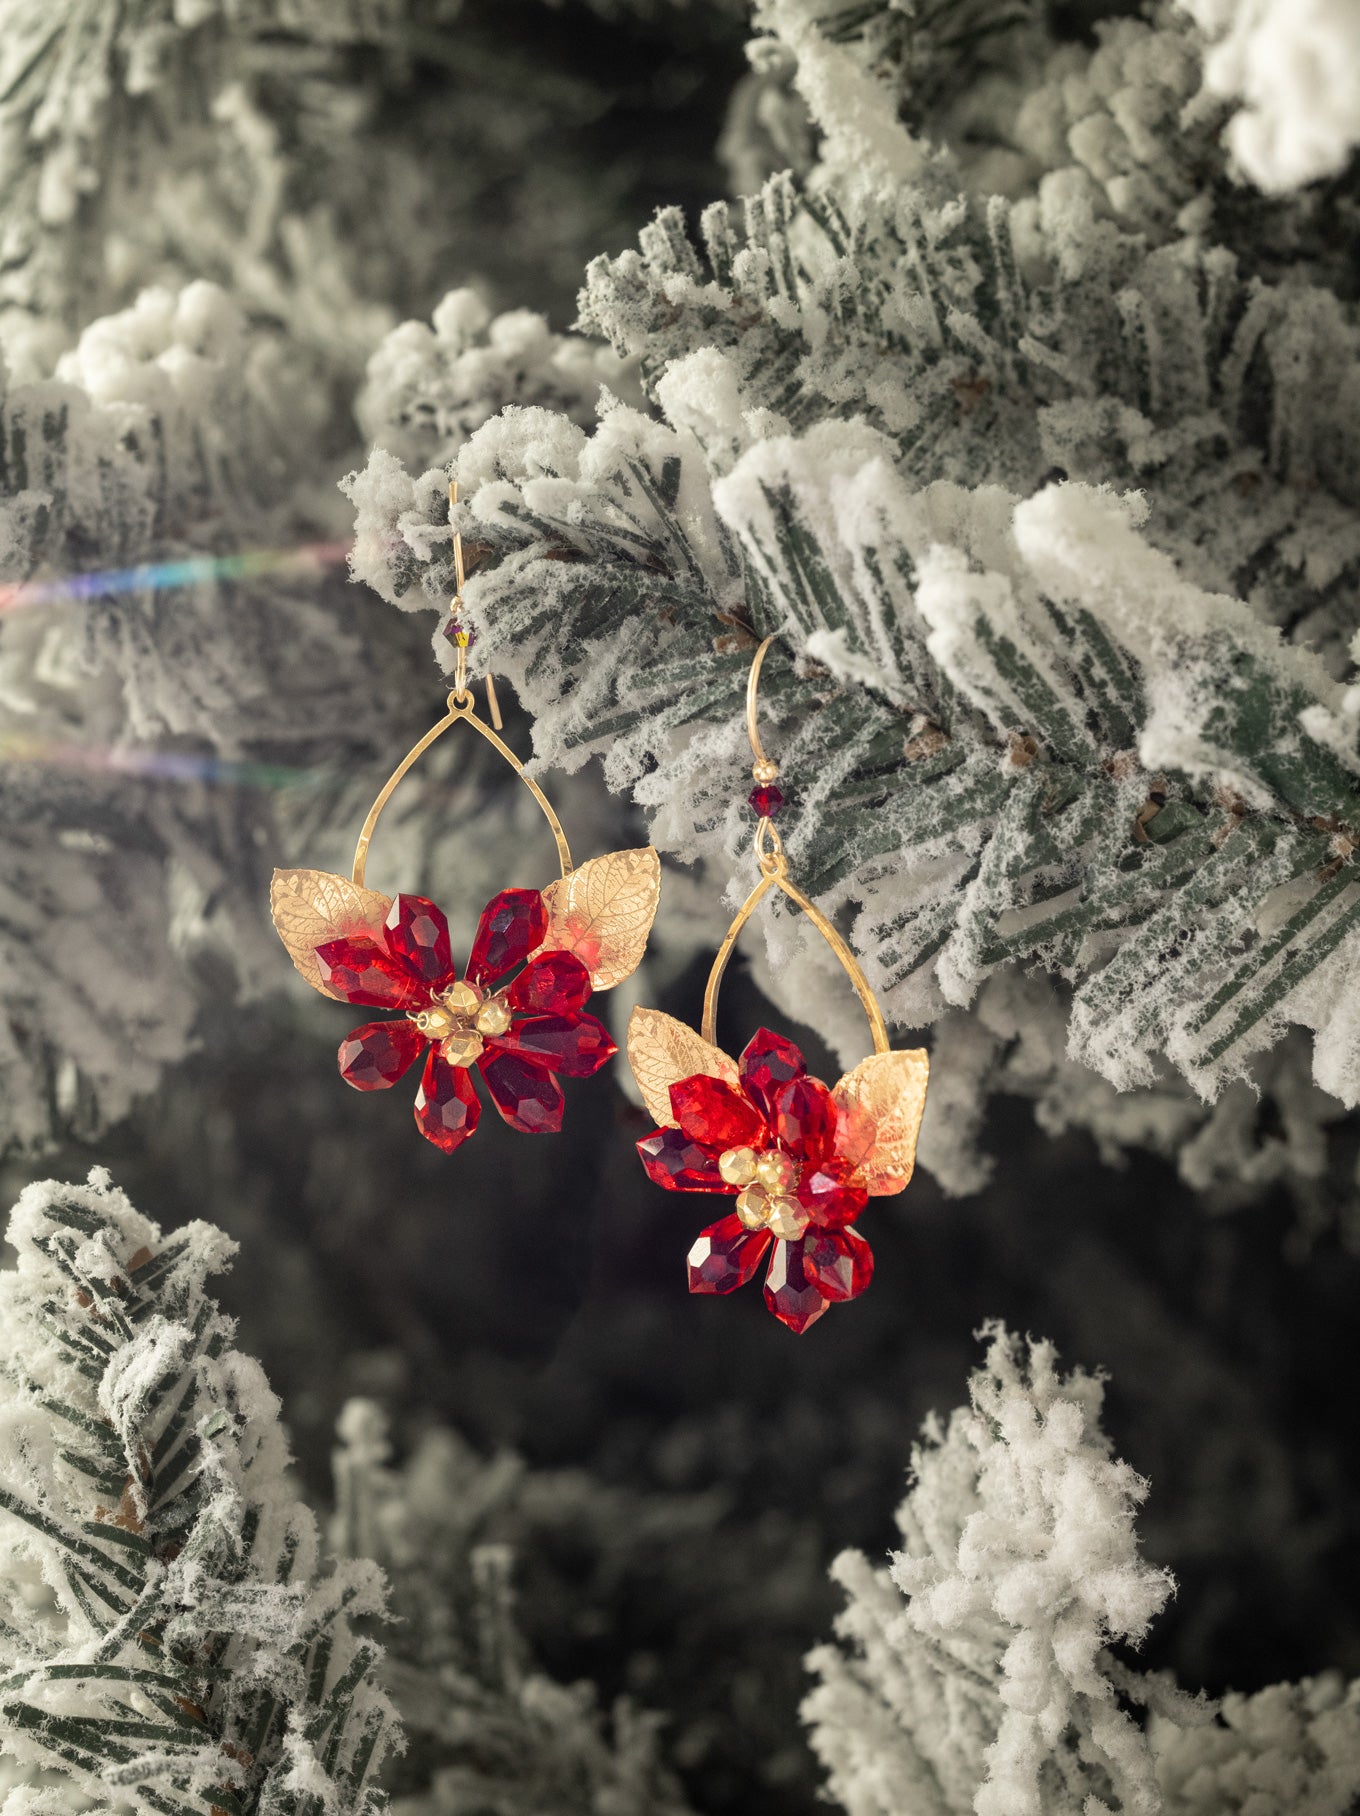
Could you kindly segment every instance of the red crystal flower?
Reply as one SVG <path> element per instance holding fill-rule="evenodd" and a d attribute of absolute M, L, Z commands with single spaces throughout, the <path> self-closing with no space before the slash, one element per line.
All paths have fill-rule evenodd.
<path fill-rule="evenodd" d="M 704 1074 L 686 1078 L 670 1086 L 671 1106 L 679 1127 L 660 1128 L 636 1144 L 648 1176 L 668 1190 L 735 1194 L 737 1209 L 703 1230 L 687 1255 L 691 1292 L 726 1293 L 748 1282 L 769 1254 L 763 1297 L 772 1314 L 797 1333 L 807 1330 L 832 1303 L 856 1298 L 869 1283 L 874 1265 L 868 1243 L 849 1227 L 864 1209 L 870 1196 L 855 1167 L 837 1148 L 838 1108 L 827 1085 L 808 1075 L 802 1053 L 784 1037 L 761 1028 L 739 1057 L 740 1086 Z"/>
<path fill-rule="evenodd" d="M 380 937 L 359 934 L 315 947 L 319 975 L 327 989 L 356 1004 L 404 1012 L 399 1019 L 370 1022 L 353 1030 L 338 1050 L 341 1075 L 359 1090 L 385 1089 L 396 1083 L 428 1047 L 414 1113 L 423 1136 L 448 1153 L 474 1134 L 482 1108 L 470 1072 L 475 1064 L 500 1115 L 512 1127 L 527 1133 L 553 1133 L 561 1128 L 564 1100 L 558 1076 L 585 1077 L 597 1072 L 617 1050 L 602 1022 L 582 1011 L 591 991 L 590 975 L 581 959 L 564 950 L 539 950 L 548 934 L 549 916 L 542 896 L 535 890 L 507 889 L 493 898 L 481 915 L 465 973 L 458 978 L 445 916 L 432 901 L 403 894 L 394 898 Z"/>

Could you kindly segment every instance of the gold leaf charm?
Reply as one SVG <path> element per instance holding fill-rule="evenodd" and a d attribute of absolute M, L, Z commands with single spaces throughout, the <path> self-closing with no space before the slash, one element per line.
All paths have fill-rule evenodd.
<path fill-rule="evenodd" d="M 587 966 L 594 990 L 610 988 L 631 975 L 641 960 L 658 906 L 660 883 L 659 857 L 652 847 L 609 853 L 587 862 L 541 892 L 549 914 L 549 929 L 542 950 L 560 949 L 574 953 Z"/>
<path fill-rule="evenodd" d="M 921 1049 L 870 1055 L 839 1080 L 832 1093 L 840 1118 L 836 1138 L 836 1152 L 856 1167 L 861 1181 L 871 1195 L 891 1195 L 904 1189 L 912 1176 L 918 1135 L 924 1109 L 929 1070 L 928 1052 Z"/>
<path fill-rule="evenodd" d="M 649 1113 L 660 1126 L 676 1126 L 670 1100 L 670 1086 L 681 1079 L 701 1075 L 715 1077 L 734 1086 L 739 1086 L 739 1069 L 733 1060 L 682 1022 L 662 1012 L 635 1006 L 628 1025 L 627 1050 L 630 1066 Z"/>
<path fill-rule="evenodd" d="M 380 938 L 392 899 L 373 891 L 361 888 L 345 877 L 307 869 L 275 870 L 271 884 L 270 901 L 272 920 L 298 972 L 313 988 L 335 1000 L 345 1000 L 322 984 L 314 948 L 334 939 L 361 934 Z"/>

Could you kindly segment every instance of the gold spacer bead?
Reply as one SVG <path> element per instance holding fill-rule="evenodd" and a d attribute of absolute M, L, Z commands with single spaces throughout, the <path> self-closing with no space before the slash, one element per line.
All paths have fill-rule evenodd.
<path fill-rule="evenodd" d="M 480 994 L 474 987 L 465 981 L 457 981 L 444 992 L 441 1000 L 455 1016 L 470 1017 L 476 1013 L 482 1001 Z"/>
<path fill-rule="evenodd" d="M 780 766 L 777 761 L 766 758 L 756 760 L 752 767 L 752 774 L 755 781 L 760 784 L 766 784 L 774 782 L 780 774 Z"/>
<path fill-rule="evenodd" d="M 720 1175 L 726 1183 L 741 1186 L 750 1185 L 755 1178 L 757 1157 L 755 1151 L 747 1146 L 739 1146 L 727 1150 L 720 1156 L 718 1164 Z"/>
<path fill-rule="evenodd" d="M 474 1018 L 474 1025 L 480 1034 L 493 1037 L 503 1034 L 510 1028 L 512 1017 L 505 1003 L 498 998 L 492 998 L 481 1005 Z"/>
<path fill-rule="evenodd" d="M 451 1065 L 458 1067 L 468 1067 L 480 1057 L 484 1045 L 481 1035 L 471 1029 L 457 1030 L 442 1041 L 440 1049 L 442 1057 Z"/>
<path fill-rule="evenodd" d="M 796 1198 L 781 1195 L 767 1199 L 768 1213 L 767 1226 L 776 1238 L 787 1241 L 797 1240 L 804 1234 L 811 1220 L 809 1212 Z"/>
<path fill-rule="evenodd" d="M 776 1194 L 787 1191 L 796 1181 L 798 1170 L 797 1163 L 790 1157 L 778 1151 L 772 1150 L 761 1154 L 756 1162 L 755 1175 L 758 1182 L 769 1191 Z"/>
<path fill-rule="evenodd" d="M 736 1203 L 736 1210 L 739 1220 L 747 1230 L 757 1230 L 765 1228 L 769 1201 L 761 1187 L 752 1185 L 739 1193 Z"/>

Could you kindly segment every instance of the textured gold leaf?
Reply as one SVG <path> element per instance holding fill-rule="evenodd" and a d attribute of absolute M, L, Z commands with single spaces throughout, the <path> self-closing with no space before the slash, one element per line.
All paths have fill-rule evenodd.
<path fill-rule="evenodd" d="M 858 1168 L 862 1181 L 871 1195 L 891 1195 L 904 1189 L 912 1176 L 918 1135 L 924 1109 L 929 1071 L 928 1052 L 919 1049 L 875 1054 L 862 1061 L 839 1081 L 832 1092 L 840 1115 L 836 1141 L 837 1151 Z"/>
<path fill-rule="evenodd" d="M 275 870 L 271 885 L 270 903 L 273 922 L 297 970 L 313 988 L 335 1000 L 343 1000 L 321 982 L 314 948 L 333 939 L 357 934 L 380 935 L 391 901 L 387 896 L 358 887 L 345 877 L 307 869 Z"/>
<path fill-rule="evenodd" d="M 660 867 L 656 850 L 646 847 L 610 853 L 591 860 L 542 891 L 549 914 L 549 930 L 543 949 L 561 949 L 575 953 L 589 969 L 594 990 L 609 988 L 633 974 L 643 955 L 659 901 Z"/>
<path fill-rule="evenodd" d="M 739 1083 L 738 1067 L 733 1060 L 682 1022 L 662 1012 L 639 1006 L 633 1009 L 628 1026 L 627 1047 L 629 1063 L 647 1109 L 660 1126 L 676 1126 L 669 1094 L 671 1084 L 685 1078 L 702 1075 L 721 1079 L 735 1086 Z"/>

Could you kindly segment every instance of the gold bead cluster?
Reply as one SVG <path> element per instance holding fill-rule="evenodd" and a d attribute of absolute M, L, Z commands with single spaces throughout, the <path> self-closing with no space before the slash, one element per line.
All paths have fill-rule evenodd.
<path fill-rule="evenodd" d="M 511 1025 L 511 1013 L 500 996 L 483 999 L 475 987 L 463 980 L 450 986 L 425 1009 L 409 1015 L 417 1029 L 430 1040 L 439 1042 L 442 1057 L 453 1066 L 468 1066 L 480 1057 L 486 1040 L 504 1034 Z"/>
<path fill-rule="evenodd" d="M 719 1172 L 725 1182 L 742 1188 L 737 1197 L 736 1210 L 742 1225 L 750 1230 L 767 1230 L 781 1240 L 795 1240 L 802 1236 L 810 1221 L 810 1214 L 793 1194 L 798 1181 L 799 1165 L 793 1158 L 777 1150 L 759 1152 L 748 1146 L 738 1146 L 725 1151 L 719 1158 Z"/>

